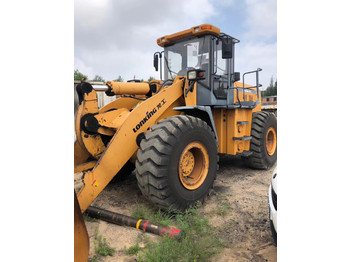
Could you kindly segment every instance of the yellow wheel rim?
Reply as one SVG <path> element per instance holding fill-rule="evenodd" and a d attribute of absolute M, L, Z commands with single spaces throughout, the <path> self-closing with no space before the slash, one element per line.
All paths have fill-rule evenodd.
<path fill-rule="evenodd" d="M 272 127 L 271 127 L 267 130 L 266 137 L 266 148 L 268 155 L 272 156 L 275 153 L 277 145 L 277 137 L 275 129 Z"/>
<path fill-rule="evenodd" d="M 192 142 L 186 146 L 182 153 L 180 157 L 178 169 L 179 177 L 181 182 L 184 187 L 190 190 L 194 190 L 198 188 L 202 185 L 206 178 L 208 173 L 209 167 L 209 156 L 207 150 L 204 145 L 198 142 Z"/>

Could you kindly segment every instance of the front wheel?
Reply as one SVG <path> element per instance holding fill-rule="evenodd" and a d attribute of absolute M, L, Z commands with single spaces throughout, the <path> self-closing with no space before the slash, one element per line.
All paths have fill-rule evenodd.
<path fill-rule="evenodd" d="M 179 115 L 162 120 L 156 125 L 152 126 L 152 130 L 147 132 L 140 145 L 140 148 L 137 153 L 136 170 L 136 175 L 139 187 L 143 194 L 145 196 L 161 208 L 182 211 L 193 205 L 198 201 L 203 201 L 208 194 L 216 177 L 218 152 L 217 145 L 212 129 L 208 126 L 206 122 L 198 118 L 185 115 Z"/>

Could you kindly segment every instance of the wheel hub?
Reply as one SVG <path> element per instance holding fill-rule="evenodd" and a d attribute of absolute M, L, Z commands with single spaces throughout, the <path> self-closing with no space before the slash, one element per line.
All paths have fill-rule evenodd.
<path fill-rule="evenodd" d="M 277 145 L 277 138 L 275 129 L 272 127 L 271 127 L 267 130 L 266 135 L 266 150 L 268 154 L 268 155 L 272 156 L 275 153 Z"/>
<path fill-rule="evenodd" d="M 198 188 L 202 185 L 206 178 L 208 173 L 209 167 L 209 156 L 206 148 L 201 143 L 197 142 L 192 142 L 186 146 L 181 155 L 179 161 L 179 165 L 178 169 L 180 181 L 184 187 L 190 190 L 194 190 Z"/>
<path fill-rule="evenodd" d="M 182 175 L 187 177 L 188 176 L 192 173 L 194 166 L 195 162 L 194 157 L 192 152 L 188 151 L 184 154 L 184 155 L 182 159 L 180 161 L 180 171 L 182 174 Z"/>

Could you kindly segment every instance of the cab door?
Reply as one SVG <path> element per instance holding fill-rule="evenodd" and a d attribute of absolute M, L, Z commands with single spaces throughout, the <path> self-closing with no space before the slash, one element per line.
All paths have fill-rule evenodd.
<path fill-rule="evenodd" d="M 219 38 L 215 38 L 213 41 L 213 70 L 212 74 L 213 82 L 213 93 L 216 99 L 219 100 L 225 100 L 227 99 L 228 79 L 228 63 L 233 59 L 223 59 L 222 56 L 222 42 Z"/>

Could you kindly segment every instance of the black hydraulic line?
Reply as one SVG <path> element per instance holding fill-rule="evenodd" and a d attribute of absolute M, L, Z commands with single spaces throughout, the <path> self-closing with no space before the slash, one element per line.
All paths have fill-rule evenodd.
<path fill-rule="evenodd" d="M 146 220 L 140 219 L 135 218 L 124 215 L 106 210 L 101 209 L 96 207 L 91 206 L 86 209 L 85 213 L 91 217 L 95 218 L 100 219 L 107 222 L 123 226 L 135 227 L 136 228 L 144 231 L 145 232 L 151 233 L 162 236 L 166 235 L 172 237 L 176 239 L 181 239 L 181 230 L 174 228 L 165 227 L 160 225 L 154 224 Z"/>
<path fill-rule="evenodd" d="M 187 97 L 188 92 L 191 91 L 192 92 L 194 87 L 195 81 L 192 81 L 190 85 L 186 91 L 185 92 L 185 97 Z"/>
<path fill-rule="evenodd" d="M 166 80 L 162 83 L 164 84 L 161 84 L 161 85 L 155 93 L 156 95 L 161 89 L 161 88 L 165 86 L 169 83 L 173 83 L 174 80 L 170 79 Z"/>
<path fill-rule="evenodd" d="M 132 95 L 122 95 L 122 97 L 132 98 L 138 100 L 144 101 L 148 99 L 140 98 L 136 97 Z"/>

